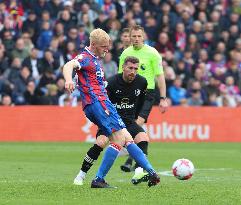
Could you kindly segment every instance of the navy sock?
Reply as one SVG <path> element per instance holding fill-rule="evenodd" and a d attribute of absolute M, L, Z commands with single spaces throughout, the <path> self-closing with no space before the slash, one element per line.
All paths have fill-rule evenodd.
<path fill-rule="evenodd" d="M 132 158 L 143 168 L 150 174 L 153 175 L 155 173 L 156 173 L 151 164 L 150 164 L 142 150 L 133 142 L 127 144 L 127 149 Z"/>
<path fill-rule="evenodd" d="M 149 154 L 148 153 L 147 151 L 148 149 L 148 142 L 146 141 L 142 141 L 138 143 L 137 142 L 137 146 L 142 150 L 145 155 Z"/>
<path fill-rule="evenodd" d="M 126 161 L 125 164 L 126 165 L 132 165 L 133 161 L 133 158 L 129 156 Z"/>
<path fill-rule="evenodd" d="M 148 143 L 147 141 L 142 141 L 138 143 L 137 144 L 137 145 L 143 152 L 147 157 L 147 153 Z M 140 167 L 140 166 L 137 162 L 135 165 L 135 168 Z"/>
<path fill-rule="evenodd" d="M 121 148 L 119 145 L 112 143 L 111 143 L 106 150 L 102 160 L 102 162 L 96 175 L 96 179 L 104 179 L 104 178 L 112 166 L 115 160 L 116 159 Z"/>
<path fill-rule="evenodd" d="M 100 154 L 103 150 L 103 148 L 102 148 L 96 144 L 94 144 L 89 150 L 86 155 L 82 164 L 81 170 L 86 173 L 87 173 L 94 163 L 98 158 Z"/>

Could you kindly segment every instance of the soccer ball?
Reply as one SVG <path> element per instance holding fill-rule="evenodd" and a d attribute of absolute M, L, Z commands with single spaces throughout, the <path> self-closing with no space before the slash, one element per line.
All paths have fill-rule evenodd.
<path fill-rule="evenodd" d="M 194 172 L 194 166 L 192 162 L 190 160 L 186 159 L 179 159 L 175 161 L 172 167 L 172 170 L 173 174 L 177 179 L 182 180 L 187 180 L 191 178 Z"/>

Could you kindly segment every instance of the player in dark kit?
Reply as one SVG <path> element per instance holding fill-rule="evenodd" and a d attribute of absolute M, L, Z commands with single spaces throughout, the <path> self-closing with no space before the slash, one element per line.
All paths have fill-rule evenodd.
<path fill-rule="evenodd" d="M 141 126 L 137 125 L 135 121 L 144 102 L 147 86 L 147 82 L 145 78 L 137 74 L 139 64 L 139 60 L 134 57 L 126 57 L 123 67 L 123 73 L 118 74 L 108 79 L 108 83 L 107 90 L 109 98 L 117 110 L 118 113 L 121 117 L 125 124 L 128 131 L 134 139 L 134 141 L 141 150 L 147 155 L 147 151 L 148 143 L 149 138 Z M 104 130 L 99 129 L 96 135 L 97 139 L 95 144 L 90 148 L 85 157 L 80 171 L 74 181 L 74 184 L 79 185 L 83 185 L 84 178 L 94 162 L 99 156 L 104 147 L 108 144 L 108 139 L 103 131 Z M 143 181 L 148 181 L 149 175 L 146 173 L 144 173 L 142 168 L 139 168 L 135 175 L 132 179 L 132 184 L 137 184 Z"/>
<path fill-rule="evenodd" d="M 139 59 L 140 63 L 139 62 L 140 67 L 137 73 L 146 78 L 147 82 L 148 82 L 146 98 L 143 106 L 136 121 L 138 125 L 142 126 L 145 122 L 146 123 L 150 113 L 155 101 L 155 79 L 157 83 L 160 93 L 160 101 L 159 106 L 162 113 L 167 112 L 168 104 L 166 98 L 166 86 L 164 72 L 162 64 L 162 58 L 156 49 L 150 46 L 144 44 L 144 37 L 145 33 L 144 28 L 138 25 L 134 25 L 130 30 L 130 39 L 131 45 L 123 51 L 120 57 L 119 68 L 119 72 L 122 72 L 122 66 L 124 61 L 127 56 L 133 56 Z M 120 167 L 124 171 L 129 172 L 133 170 L 131 155 L 124 164 Z"/>

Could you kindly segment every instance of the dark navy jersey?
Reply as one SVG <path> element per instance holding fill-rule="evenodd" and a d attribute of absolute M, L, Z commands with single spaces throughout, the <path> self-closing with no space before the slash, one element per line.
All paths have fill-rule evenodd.
<path fill-rule="evenodd" d="M 84 109 L 86 105 L 91 104 L 97 101 L 100 101 L 104 103 L 105 100 L 108 99 L 107 93 L 105 88 L 106 84 L 106 82 L 104 78 L 104 74 L 102 66 L 100 61 L 98 57 L 97 57 L 86 47 L 82 53 L 74 58 L 78 63 L 78 67 L 76 68 L 76 72 L 78 76 L 78 78 L 77 87 L 80 92 L 81 99 L 82 103 Z"/>
<path fill-rule="evenodd" d="M 117 111 L 125 123 L 125 124 L 129 124 L 133 122 L 137 117 L 145 99 L 145 97 L 147 86 L 147 82 L 145 78 L 137 74 L 135 79 L 130 83 L 125 82 L 122 77 L 122 73 L 120 73 L 106 80 L 108 81 L 107 90 L 109 98 L 114 106 L 116 107 Z"/>

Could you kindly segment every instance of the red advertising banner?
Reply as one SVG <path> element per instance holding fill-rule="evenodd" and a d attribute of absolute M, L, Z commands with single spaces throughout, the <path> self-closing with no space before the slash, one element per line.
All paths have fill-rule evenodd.
<path fill-rule="evenodd" d="M 162 115 L 158 110 L 158 108 L 153 109 L 149 120 L 146 125 L 146 129 L 152 141 L 174 141 L 172 142 L 182 141 L 201 142 L 201 141 L 224 142 L 241 142 L 241 108 L 225 108 L 203 107 L 176 107 L 168 109 L 168 112 Z"/>
<path fill-rule="evenodd" d="M 147 132 L 150 137 L 151 141 L 156 141 L 177 142 L 181 141 L 190 142 L 241 142 L 241 108 L 232 108 L 196 107 L 171 107 L 166 114 L 161 114 L 158 107 L 154 107 L 151 113 L 147 124 L 144 126 Z M 0 141 L 94 141 L 95 139 L 96 126 L 86 119 L 83 112 L 80 107 L 76 108 L 68 107 L 46 106 L 21 106 L 17 107 L 0 107 Z"/>

